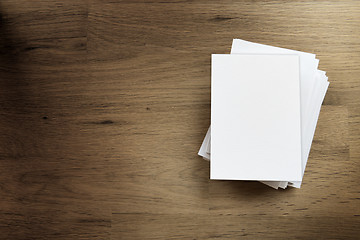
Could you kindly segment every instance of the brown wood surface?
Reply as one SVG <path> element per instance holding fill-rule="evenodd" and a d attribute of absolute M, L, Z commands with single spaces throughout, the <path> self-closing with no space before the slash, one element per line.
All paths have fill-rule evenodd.
<path fill-rule="evenodd" d="M 0 239 L 359 239 L 360 233 L 360 31 L 360 1 L 98 1 L 94 0 L 74 1 L 53 1 L 1 0 L 0 5 L 0 219 Z M 258 182 L 209 181 L 209 164 L 196 155 L 210 122 L 210 53 L 229 53 L 233 37 L 256 42 L 316 53 L 320 61 L 320 69 L 325 70 L 331 83 L 322 108 L 302 188 L 298 189 L 274 190 Z"/>

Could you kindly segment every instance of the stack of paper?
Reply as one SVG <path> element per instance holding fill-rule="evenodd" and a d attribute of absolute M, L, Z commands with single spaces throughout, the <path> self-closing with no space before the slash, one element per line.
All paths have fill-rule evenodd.
<path fill-rule="evenodd" d="M 212 63 L 211 125 L 202 144 L 198 154 L 204 158 L 211 161 L 210 178 L 226 180 L 258 180 L 276 189 L 289 186 L 300 188 L 311 146 L 321 106 L 329 84 L 325 72 L 318 70 L 318 61 L 313 54 L 254 43 L 234 38 L 231 54 L 212 54 Z"/>

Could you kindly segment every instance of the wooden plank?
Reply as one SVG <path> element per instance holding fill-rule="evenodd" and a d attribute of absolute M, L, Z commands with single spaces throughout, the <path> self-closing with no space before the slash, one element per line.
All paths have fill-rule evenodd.
<path fill-rule="evenodd" d="M 356 239 L 360 233 L 359 175 L 360 141 L 359 103 L 360 97 L 359 65 L 360 57 L 360 3 L 356 1 L 221 1 L 117 1 L 14 1 L 6 0 L 0 2 L 0 170 L 0 239 L 265 239 Z M 251 41 L 315 53 L 320 60 L 320 69 L 327 71 L 331 83 L 322 108 L 302 188 L 276 191 L 258 182 L 209 181 L 209 164 L 196 155 L 210 122 L 210 53 L 229 53 L 233 37 Z"/>

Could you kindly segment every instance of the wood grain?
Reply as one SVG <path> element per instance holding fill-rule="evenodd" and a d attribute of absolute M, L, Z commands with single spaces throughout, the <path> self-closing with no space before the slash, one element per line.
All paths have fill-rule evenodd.
<path fill-rule="evenodd" d="M 358 239 L 360 234 L 360 164 L 360 66 L 360 1 L 354 1 L 167 1 L 102 1 L 98 0 L 70 1 L 44 1 L 6 0 L 0 2 L 0 132 L 0 239 Z M 302 188 L 276 191 L 257 182 L 209 181 L 209 164 L 196 155 L 210 122 L 210 53 L 229 53 L 233 37 L 256 42 L 316 53 L 320 61 L 320 68 L 326 71 L 331 83 L 323 105 Z"/>

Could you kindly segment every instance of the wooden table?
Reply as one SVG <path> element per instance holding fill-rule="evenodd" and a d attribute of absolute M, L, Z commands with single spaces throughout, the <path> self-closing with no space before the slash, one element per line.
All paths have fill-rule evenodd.
<path fill-rule="evenodd" d="M 205 1 L 73 1 L 51 1 L 1 0 L 0 5 L 1 20 L 0 31 L 0 147 L 0 239 L 357 239 L 360 234 L 360 146 L 360 1 L 354 1 Z M 331 83 L 322 108 L 302 188 L 277 191 L 257 182 L 225 181 L 209 181 L 209 163 L 196 155 L 210 122 L 210 53 L 229 53 L 233 37 L 241 39 L 315 53 L 320 60 L 320 69 L 325 70 Z"/>

